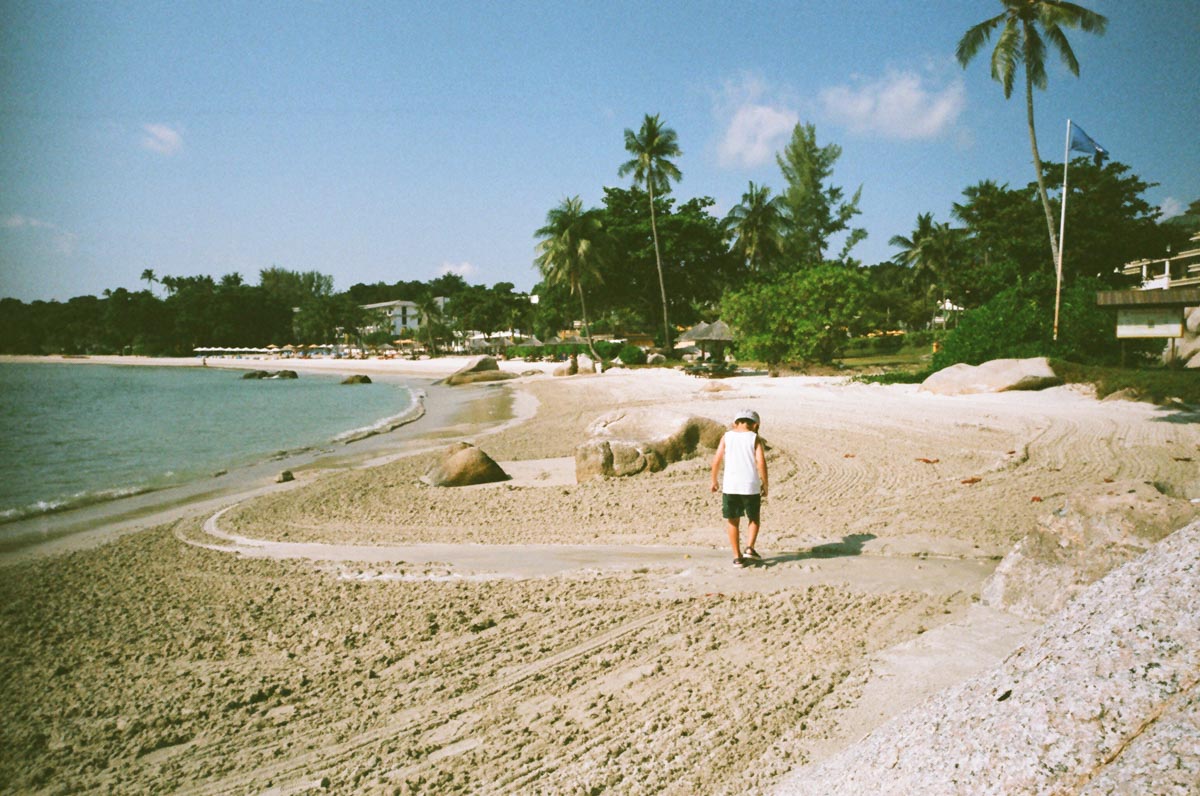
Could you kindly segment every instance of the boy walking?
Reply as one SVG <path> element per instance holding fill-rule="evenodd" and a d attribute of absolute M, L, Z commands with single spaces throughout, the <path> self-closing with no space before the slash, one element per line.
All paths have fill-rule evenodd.
<path fill-rule="evenodd" d="M 758 435 L 760 419 L 756 411 L 745 409 L 739 411 L 735 416 L 732 428 L 724 434 L 715 454 L 711 470 L 711 492 L 722 491 L 722 510 L 734 556 L 733 565 L 740 567 L 745 566 L 740 540 L 740 521 L 743 514 L 748 519 L 748 545 L 744 554 L 751 559 L 761 559 L 754 546 L 760 529 L 761 499 L 768 495 L 768 476 L 764 446 Z M 719 490 L 718 475 L 724 462 L 723 480 Z"/>

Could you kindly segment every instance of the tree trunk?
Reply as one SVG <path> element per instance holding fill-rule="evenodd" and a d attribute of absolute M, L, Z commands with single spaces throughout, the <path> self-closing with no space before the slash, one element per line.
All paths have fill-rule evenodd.
<path fill-rule="evenodd" d="M 664 328 L 664 346 L 669 353 L 672 344 L 668 316 L 668 308 L 663 271 L 656 226 L 656 216 L 654 206 L 654 197 L 652 183 L 648 173 L 647 178 L 647 186 L 650 203 L 650 210 L 652 229 L 652 233 L 662 304 Z"/>
<path fill-rule="evenodd" d="M 581 304 L 581 315 L 583 323 L 585 339 L 590 353 L 597 368 L 599 370 L 600 358 L 594 347 L 587 314 L 583 287 L 581 283 L 579 286 L 579 292 Z"/>
<path fill-rule="evenodd" d="M 1057 272 L 1058 262 L 1058 243 L 1055 228 L 1054 215 L 1049 202 L 1048 195 L 1043 174 L 1043 169 L 1037 144 L 1034 121 L 1033 90 L 1032 80 L 1027 67 L 1025 68 L 1027 117 L 1033 158 L 1036 171 L 1038 190 L 1045 214 L 1047 222 L 1052 258 L 1052 266 Z"/>

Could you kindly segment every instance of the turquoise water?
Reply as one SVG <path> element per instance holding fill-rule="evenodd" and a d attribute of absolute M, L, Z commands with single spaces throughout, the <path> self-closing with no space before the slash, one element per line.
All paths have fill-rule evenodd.
<path fill-rule="evenodd" d="M 277 455 L 316 446 L 381 425 L 405 413 L 413 404 L 413 393 L 404 383 L 376 381 L 368 385 L 342 385 L 338 375 L 301 373 L 298 380 L 244 380 L 240 371 L 209 368 L 120 366 L 44 363 L 0 363 L 0 523 L 179 484 Z"/>

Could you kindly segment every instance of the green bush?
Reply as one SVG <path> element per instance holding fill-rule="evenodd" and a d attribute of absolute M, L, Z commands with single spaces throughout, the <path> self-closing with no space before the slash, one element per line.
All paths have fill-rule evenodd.
<path fill-rule="evenodd" d="M 622 362 L 627 365 L 638 365 L 646 363 L 647 357 L 645 352 L 641 347 L 631 344 L 627 344 L 621 347 L 618 355 Z"/>
<path fill-rule="evenodd" d="M 872 350 L 878 353 L 894 353 L 899 351 L 903 346 L 905 341 L 903 335 L 884 335 L 870 339 Z"/>
<path fill-rule="evenodd" d="M 610 360 L 616 357 L 622 349 L 622 344 L 605 340 L 600 341 L 594 341 L 594 346 L 596 351 L 603 360 Z"/>
<path fill-rule="evenodd" d="M 1095 304 L 1096 291 L 1103 286 L 1096 280 L 1082 279 L 1063 291 L 1060 312 L 1060 327 L 1058 341 L 1053 340 L 1054 294 L 1043 285 L 1038 287 L 1018 286 L 1004 291 L 979 308 L 965 313 L 959 325 L 944 336 L 942 350 L 933 357 L 933 369 L 937 370 L 959 362 L 975 365 L 992 359 L 1049 356 L 1090 364 L 1113 364 L 1120 359 L 1120 347 L 1115 335 L 1115 315 Z"/>

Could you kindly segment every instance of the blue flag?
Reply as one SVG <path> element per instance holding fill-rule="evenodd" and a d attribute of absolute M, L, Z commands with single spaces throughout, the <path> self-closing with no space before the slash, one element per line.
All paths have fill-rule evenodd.
<path fill-rule="evenodd" d="M 1071 122 L 1071 132 L 1069 149 L 1075 151 L 1093 155 L 1096 166 L 1102 166 L 1105 159 L 1109 157 L 1108 151 L 1099 145 L 1081 128 Z"/>

